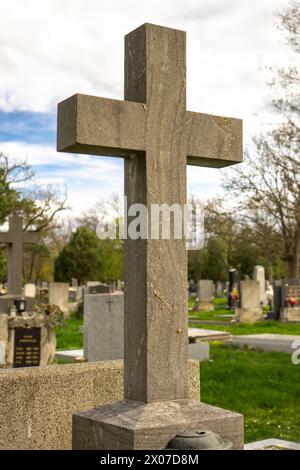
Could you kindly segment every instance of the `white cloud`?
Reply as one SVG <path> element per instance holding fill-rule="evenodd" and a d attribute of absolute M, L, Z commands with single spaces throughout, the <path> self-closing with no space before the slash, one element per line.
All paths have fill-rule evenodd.
<path fill-rule="evenodd" d="M 265 84 L 266 78 L 262 64 L 285 63 L 289 56 L 288 49 L 284 46 L 282 34 L 276 29 L 273 12 L 285 3 L 281 0 L 213 0 L 206 2 L 195 0 L 153 0 L 146 2 L 135 0 L 34 0 L 14 1 L 0 0 L 0 62 L 1 72 L 0 95 L 0 110 L 9 111 L 15 110 L 44 111 L 54 110 L 57 102 L 77 92 L 122 99 L 123 93 L 123 36 L 144 22 L 150 22 L 187 30 L 187 65 L 188 109 L 195 111 L 240 117 L 244 118 L 245 140 L 260 127 L 261 117 L 265 112 L 269 92 Z M 83 207 L 95 199 L 96 195 L 108 194 L 123 189 L 123 175 L 122 164 L 114 159 L 59 154 L 50 146 L 8 142 L 0 144 L 0 148 L 15 156 L 28 156 L 28 161 L 37 168 L 39 180 L 67 183 L 69 194 L 76 207 Z M 188 169 L 189 192 L 214 194 L 220 183 L 220 171 L 201 168 Z"/>
<path fill-rule="evenodd" d="M 0 0 L 0 54 L 1 76 L 0 107 L 5 110 L 19 109 L 45 111 L 55 105 L 57 101 L 78 91 L 121 98 L 123 87 L 123 36 L 132 29 L 147 21 L 187 30 L 188 60 L 188 101 L 190 109 L 222 114 L 246 115 L 261 108 L 264 93 L 264 76 L 258 70 L 259 62 L 286 58 L 286 48 L 279 43 L 281 36 L 274 26 L 273 10 L 282 4 L 282 0 L 212 0 L 204 3 L 197 0 L 172 0 L 144 2 L 137 0 L 118 1 L 80 0 L 29 0 L 21 2 L 11 2 Z"/>

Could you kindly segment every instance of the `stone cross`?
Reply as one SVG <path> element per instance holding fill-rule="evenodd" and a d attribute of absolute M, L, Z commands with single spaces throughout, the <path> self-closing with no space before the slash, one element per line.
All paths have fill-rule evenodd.
<path fill-rule="evenodd" d="M 235 119 L 186 111 L 186 55 L 185 32 L 146 23 L 125 37 L 125 100 L 121 101 L 78 94 L 58 104 L 58 151 L 87 154 L 124 157 L 125 167 L 125 192 L 129 205 L 137 203 L 144 204 L 149 209 L 152 204 L 179 204 L 183 206 L 186 202 L 186 164 L 219 168 L 242 161 L 242 121 Z M 184 399 L 188 397 L 187 279 L 187 256 L 184 239 L 155 240 L 150 239 L 127 239 L 125 245 L 125 336 L 124 367 L 125 399 L 147 403 L 168 400 Z"/>
<path fill-rule="evenodd" d="M 38 234 L 34 232 L 25 232 L 23 229 L 23 218 L 14 215 L 9 218 L 9 232 L 0 232 L 0 243 L 8 244 L 8 294 L 19 296 L 22 294 L 23 276 L 23 244 L 33 244 L 38 242 Z"/>

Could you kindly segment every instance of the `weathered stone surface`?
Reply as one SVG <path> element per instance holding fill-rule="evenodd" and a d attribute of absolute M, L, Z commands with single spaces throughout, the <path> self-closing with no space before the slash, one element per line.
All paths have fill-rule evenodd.
<path fill-rule="evenodd" d="M 109 363 L 73 364 L 67 365 L 6 370 L 0 371 L 0 449 L 71 449 L 71 438 L 72 414 L 77 411 L 121 399 L 123 394 L 123 381 L 121 363 Z"/>
<path fill-rule="evenodd" d="M 243 419 L 242 415 L 228 411 L 195 401 L 184 400 L 157 402 L 145 404 L 127 400 L 108 405 L 78 413 L 73 418 L 73 449 L 79 450 L 98 449 L 112 450 L 143 449 L 149 450 L 164 449 L 175 435 L 186 430 L 210 430 L 217 433 L 224 439 L 233 441 L 233 449 L 243 449 Z"/>
<path fill-rule="evenodd" d="M 23 232 L 23 218 L 16 216 L 11 216 L 9 219 L 9 231 L 5 233 L 4 232 L 0 233 L 0 244 L 3 243 L 8 244 L 8 295 L 22 295 L 23 262 L 23 245 L 26 243 L 37 243 L 38 239 L 38 234 L 34 232 Z"/>
<path fill-rule="evenodd" d="M 71 449 L 72 427 L 72 414 L 80 410 L 86 409 L 123 398 L 123 365 L 121 361 L 60 365 L 19 369 L 1 370 L 0 375 L 0 449 Z M 194 400 L 199 400 L 199 363 L 195 361 L 189 361 L 189 397 Z"/>

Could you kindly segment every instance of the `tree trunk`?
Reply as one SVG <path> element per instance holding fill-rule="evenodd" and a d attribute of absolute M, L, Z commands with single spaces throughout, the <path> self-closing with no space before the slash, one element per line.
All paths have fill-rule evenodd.
<path fill-rule="evenodd" d="M 269 260 L 268 265 L 268 279 L 271 285 L 273 285 L 273 267 L 272 262 L 273 261 Z"/>
<path fill-rule="evenodd" d="M 288 266 L 289 278 L 292 279 L 299 279 L 299 273 L 300 253 L 300 240 L 297 240 L 296 244 L 295 242 L 295 247 L 293 255 L 289 258 L 288 262 Z"/>

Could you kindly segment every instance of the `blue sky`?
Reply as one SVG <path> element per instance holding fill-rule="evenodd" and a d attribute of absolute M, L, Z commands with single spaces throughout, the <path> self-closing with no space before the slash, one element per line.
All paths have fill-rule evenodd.
<path fill-rule="evenodd" d="M 285 65 L 290 59 L 281 33 L 276 29 L 274 11 L 286 2 L 276 0 L 211 0 L 205 3 L 194 0 L 172 0 L 144 2 L 137 0 L 88 0 L 42 0 L 27 0 L 22 2 L 0 1 L 0 63 L 1 73 L 0 96 L 0 150 L 15 158 L 26 158 L 36 171 L 36 181 L 41 184 L 63 185 L 67 187 L 69 202 L 73 209 L 71 216 L 91 207 L 98 198 L 108 198 L 112 192 L 123 193 L 123 163 L 121 159 L 64 154 L 58 154 L 55 149 L 56 131 L 56 106 L 59 101 L 77 92 L 119 99 L 123 98 L 123 36 L 144 22 L 150 22 L 187 30 L 187 94 L 189 110 L 244 118 L 245 142 L 249 142 L 251 135 L 271 121 L 268 108 L 269 92 L 265 84 L 267 77 L 263 65 Z M 221 170 L 194 168 L 188 170 L 188 193 L 209 197 L 220 191 Z"/>

